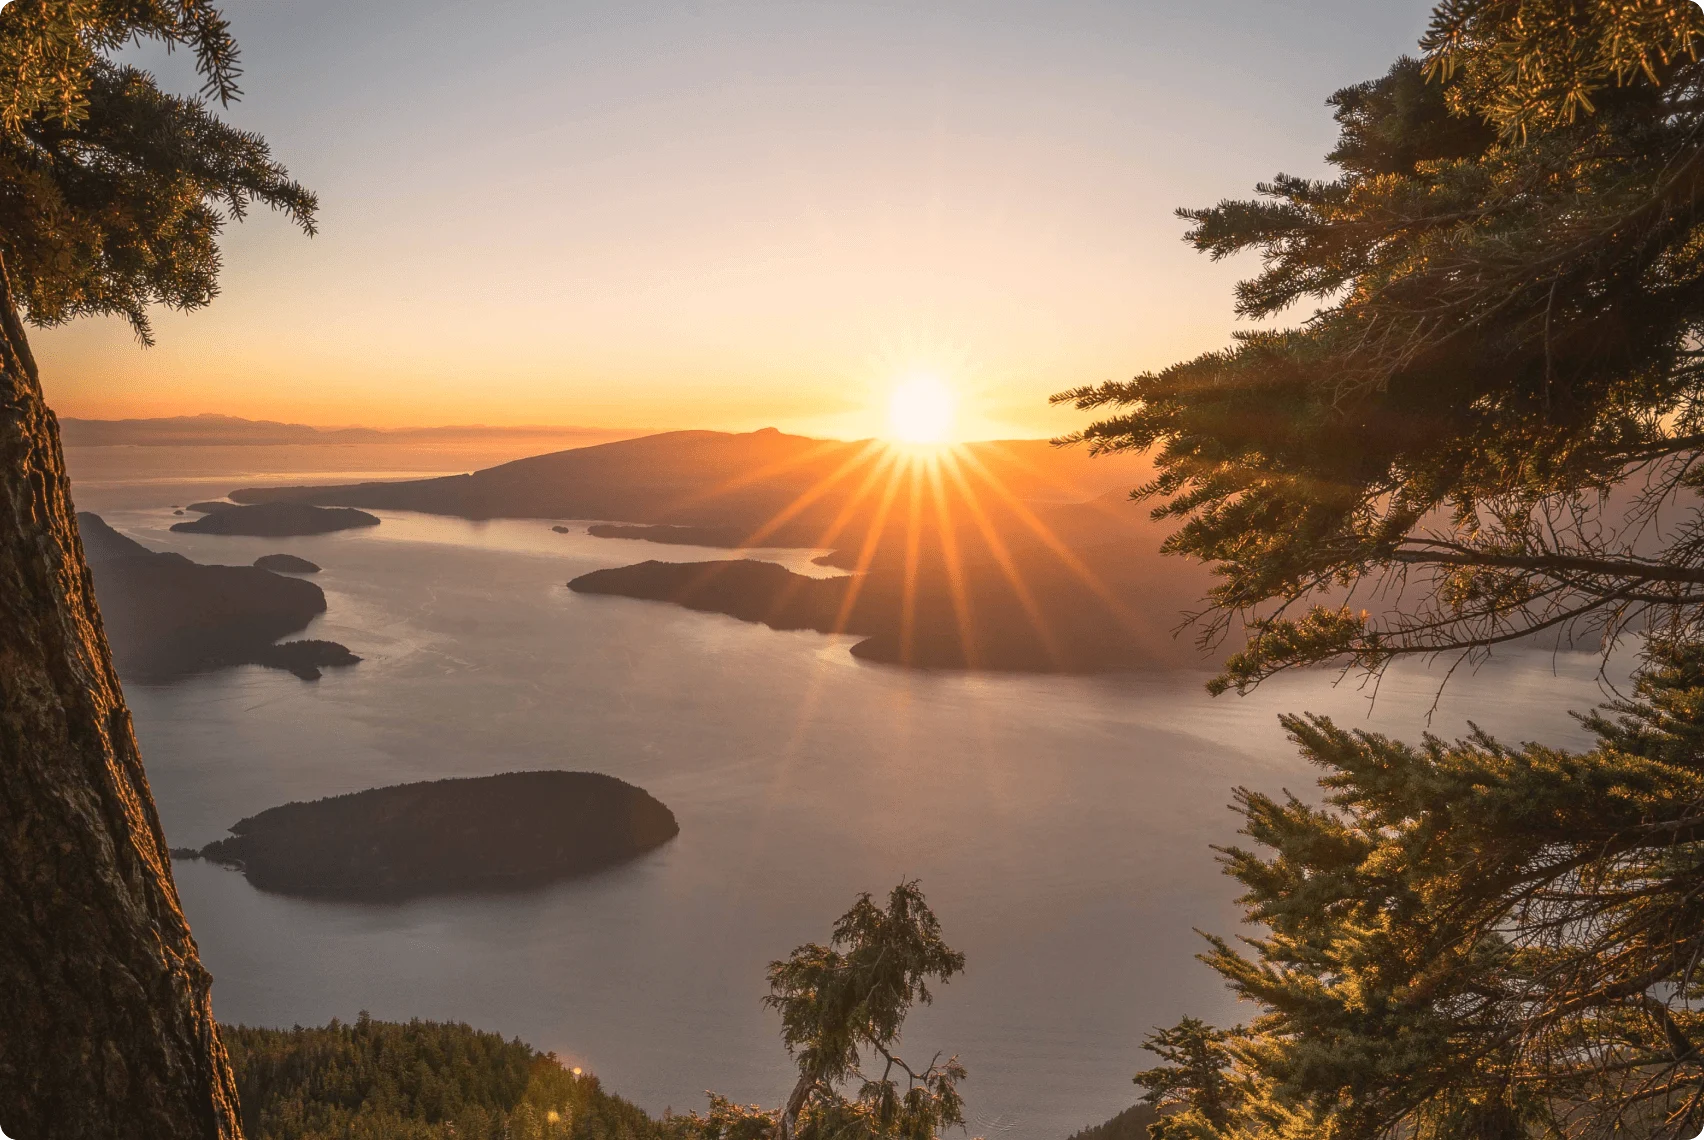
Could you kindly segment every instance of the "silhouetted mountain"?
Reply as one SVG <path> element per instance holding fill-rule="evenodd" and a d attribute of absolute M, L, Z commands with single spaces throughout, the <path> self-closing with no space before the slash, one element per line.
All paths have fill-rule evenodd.
<path fill-rule="evenodd" d="M 279 638 L 303 629 L 327 607 L 319 586 L 258 568 L 198 564 L 175 553 L 156 553 L 111 529 L 97 514 L 79 513 L 78 523 L 115 664 L 123 677 L 164 678 L 241 664 L 259 664 L 288 670 L 306 679 L 317 679 L 323 666 L 354 664 L 360 659 L 333 641 L 308 641 L 274 644 Z"/>
<path fill-rule="evenodd" d="M 232 825 L 233 838 L 213 842 L 199 852 L 204 858 L 237 868 L 259 889 L 294 895 L 370 899 L 395 899 L 434 893 L 496 890 L 535 885 L 629 860 L 670 840 L 680 830 L 671 811 L 641 789 L 610 776 L 585 772 L 539 771 L 406 784 L 273 808 Z"/>
<path fill-rule="evenodd" d="M 410 510 L 472 518 L 580 518 L 651 524 L 739 528 L 748 542 L 760 529 L 772 545 L 809 546 L 837 545 L 824 537 L 850 502 L 857 517 L 842 522 L 835 534 L 857 534 L 859 517 L 875 513 L 893 477 L 906 484 L 911 468 L 907 453 L 873 441 L 816 440 L 768 429 L 745 434 L 698 431 L 671 432 L 527 458 L 469 474 L 429 479 L 330 486 L 246 488 L 229 496 L 240 503 L 295 501 L 321 505 Z M 981 497 L 1056 502 L 1074 501 L 1136 485 L 1147 468 L 1126 456 L 1094 460 L 1081 450 L 1061 450 L 1039 440 L 970 443 L 956 449 L 962 481 Z M 942 489 L 952 499 L 964 496 L 954 477 L 947 476 Z M 907 506 L 904 495 L 889 511 Z"/>
<path fill-rule="evenodd" d="M 598 524 L 593 535 L 740 548 L 787 546 L 830 549 L 821 562 L 856 572 L 863 586 L 811 585 L 807 579 L 751 569 L 674 571 L 647 567 L 578 578 L 575 589 L 673 601 L 791 628 L 838 629 L 866 636 L 857 653 L 874 660 L 949 667 L 1067 670 L 1206 664 L 1209 659 L 1172 633 L 1212 584 L 1205 568 L 1158 554 L 1171 525 L 1156 523 L 1127 494 L 1149 474 L 1143 461 L 1132 457 L 1097 459 L 1041 441 L 1000 441 L 923 454 L 870 441 L 822 441 L 770 431 L 752 433 L 676 432 L 529 458 L 463 476 L 336 487 L 256 488 L 233 491 L 231 498 L 245 503 L 292 502 L 415 510 L 469 517 L 592 518 L 639 525 Z"/>
<path fill-rule="evenodd" d="M 171 530 L 190 533 L 276 537 L 314 535 L 379 525 L 380 519 L 363 511 L 348 509 L 328 509 L 295 502 L 272 502 L 257 505 L 237 506 L 214 510 L 193 521 L 174 524 Z"/>

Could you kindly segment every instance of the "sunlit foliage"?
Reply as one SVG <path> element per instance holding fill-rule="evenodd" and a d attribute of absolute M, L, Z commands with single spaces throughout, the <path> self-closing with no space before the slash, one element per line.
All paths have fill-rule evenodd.
<path fill-rule="evenodd" d="M 416 1021 L 405 1024 L 376 1022 L 364 1014 L 354 1023 L 287 1030 L 227 1027 L 223 1031 L 241 1098 L 245 1134 L 252 1140 L 662 1140 L 671 1130 L 628 1102 L 604 1092 L 596 1076 L 575 1074 L 550 1054 L 540 1054 L 523 1043 L 462 1025 Z"/>
<path fill-rule="evenodd" d="M 1252 199 L 1184 212 L 1194 245 L 1214 258 L 1256 252 L 1263 268 L 1237 290 L 1238 311 L 1250 318 L 1277 318 L 1310 301 L 1323 307 L 1295 328 L 1241 332 L 1234 346 L 1164 370 L 1055 397 L 1112 413 L 1075 436 L 1098 450 L 1154 449 L 1160 474 L 1141 491 L 1179 524 L 1166 549 L 1217 564 L 1209 641 L 1240 615 L 1251 635 L 1218 684 L 1245 688 L 1283 668 L 1334 659 L 1376 670 L 1398 654 L 1467 654 L 1535 633 L 1610 641 L 1629 627 L 1693 631 L 1704 607 L 1704 529 L 1697 509 L 1704 420 L 1704 67 L 1696 58 L 1704 23 L 1697 5 L 1660 0 L 1451 0 L 1436 9 L 1422 60 L 1399 60 L 1384 78 L 1341 91 L 1331 99 L 1341 133 L 1330 181 L 1279 175 Z"/>
<path fill-rule="evenodd" d="M 13 0 L 0 17 L 0 150 L 0 250 L 15 298 L 33 322 L 50 325 L 88 314 L 122 314 L 145 341 L 151 336 L 147 308 L 155 303 L 188 310 L 208 303 L 217 292 L 220 229 L 257 202 L 282 211 L 311 233 L 317 201 L 272 159 L 264 139 L 224 124 L 207 102 L 228 103 L 240 94 L 237 49 L 219 9 L 201 0 Z M 149 73 L 114 61 L 117 50 L 145 40 L 191 51 L 204 83 L 201 97 L 185 98 L 163 92 Z"/>
<path fill-rule="evenodd" d="M 1692 1137 L 1704 1123 L 1704 974 L 1704 647 L 1658 644 L 1633 697 L 1585 718 L 1598 743 L 1585 753 L 1503 744 L 1480 732 L 1452 745 L 1430 737 L 1418 748 L 1309 716 L 1284 722 L 1305 755 L 1323 769 L 1324 806 L 1238 791 L 1251 848 L 1225 848 L 1224 865 L 1243 887 L 1246 918 L 1260 929 L 1243 951 L 1218 938 L 1206 960 L 1262 1012 L 1248 1028 L 1221 1033 L 1190 1021 L 1149 1040 L 1168 1064 L 1138 1076 L 1155 1102 L 1179 1112 L 1156 1137 L 1446 1138 L 1556 1136 Z"/>

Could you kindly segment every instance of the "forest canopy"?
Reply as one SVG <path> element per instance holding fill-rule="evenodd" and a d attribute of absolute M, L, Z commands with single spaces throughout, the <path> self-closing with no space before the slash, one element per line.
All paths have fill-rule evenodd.
<path fill-rule="evenodd" d="M 553 1054 L 461 1024 L 415 1021 L 403 1023 L 378 1022 L 363 1013 L 354 1023 L 288 1030 L 225 1026 L 222 1031 L 240 1094 L 245 1135 L 251 1140 L 660 1140 L 669 1130 L 626 1101 L 603 1091 L 599 1078 L 568 1068 Z"/>

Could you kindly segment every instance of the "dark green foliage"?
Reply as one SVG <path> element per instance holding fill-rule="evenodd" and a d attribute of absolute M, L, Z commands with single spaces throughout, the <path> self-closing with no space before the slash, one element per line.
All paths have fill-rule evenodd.
<path fill-rule="evenodd" d="M 1171 1028 L 1156 1030 L 1145 1039 L 1143 1047 L 1157 1055 L 1165 1064 L 1136 1074 L 1134 1082 L 1147 1089 L 1141 1101 L 1152 1111 L 1147 1135 L 1156 1140 L 1186 1140 L 1217 1135 L 1228 1128 L 1236 1098 L 1226 1072 L 1232 1060 L 1226 1043 L 1243 1030 L 1217 1030 L 1198 1019 L 1187 1017 Z M 1153 1115 L 1163 1109 L 1165 1116 Z"/>
<path fill-rule="evenodd" d="M 35 324 L 56 324 L 85 314 L 122 314 L 145 341 L 150 336 L 146 308 L 155 302 L 186 310 L 204 305 L 215 296 L 220 263 L 217 239 L 224 224 L 258 202 L 281 210 L 311 233 L 316 201 L 271 158 L 265 140 L 222 123 L 201 99 L 184 99 L 161 92 L 150 74 L 109 62 L 108 52 L 132 40 L 151 40 L 192 50 L 205 81 L 204 94 L 225 104 L 238 96 L 237 49 L 220 12 L 204 0 L 14 0 L 0 21 L 0 101 L 0 251 L 15 295 Z"/>
<path fill-rule="evenodd" d="M 1451 745 L 1431 737 L 1417 748 L 1311 717 L 1284 721 L 1305 755 L 1323 769 L 1324 807 L 1240 790 L 1237 795 L 1256 849 L 1225 849 L 1226 870 L 1242 884 L 1247 920 L 1262 930 L 1243 952 L 1216 938 L 1206 960 L 1263 1013 L 1249 1026 L 1211 1039 L 1219 1054 L 1204 1067 L 1187 1023 L 1155 1040 L 1168 1064 L 1139 1076 L 1159 1103 L 1181 1103 L 1193 1118 L 1180 1135 L 1354 1137 L 1693 1136 L 1704 1123 L 1704 1016 L 1697 1004 L 1704 986 L 1704 646 L 1658 642 L 1633 697 L 1583 719 L 1599 740 L 1587 753 L 1504 745 L 1481 733 Z M 1219 1069 L 1226 1074 L 1207 1099 L 1201 1074 Z M 1223 1094 L 1229 1111 L 1202 1111 Z"/>
<path fill-rule="evenodd" d="M 225 1027 L 223 1033 L 240 1093 L 245 1133 L 252 1140 L 535 1140 L 660 1140 L 671 1131 L 630 1103 L 603 1091 L 597 1077 L 567 1071 L 553 1054 L 539 1054 L 528 1045 L 461 1025 L 416 1021 L 405 1024 L 374 1022 L 365 1013 L 351 1026 L 334 1021 L 322 1028 L 282 1030 Z"/>
<path fill-rule="evenodd" d="M 1219 686 L 1249 687 L 1279 669 L 1336 658 L 1375 670 L 1399 653 L 1481 653 L 1494 644 L 1537 633 L 1611 640 L 1628 627 L 1688 631 L 1704 612 L 1704 529 L 1694 493 L 1704 486 L 1704 354 L 1704 66 L 1695 59 L 1704 19 L 1696 5 L 1655 0 L 1449 0 L 1436 9 L 1423 61 L 1399 60 L 1384 78 L 1341 91 L 1331 100 L 1340 129 L 1333 180 L 1278 176 L 1250 200 L 1185 211 L 1194 245 L 1215 258 L 1257 252 L 1264 268 L 1238 288 L 1239 313 L 1273 318 L 1309 301 L 1325 306 L 1294 329 L 1239 333 L 1234 346 L 1164 370 L 1055 397 L 1113 414 L 1074 436 L 1098 450 L 1155 449 L 1158 476 L 1138 493 L 1163 500 L 1155 514 L 1180 521 L 1165 549 L 1218 564 L 1209 641 L 1239 617 L 1249 626 L 1249 646 L 1231 658 Z"/>
<path fill-rule="evenodd" d="M 906 1015 L 915 1003 L 931 1004 L 930 978 L 944 984 L 964 969 L 964 956 L 944 944 L 938 922 L 915 882 L 903 882 L 891 891 L 886 908 L 878 907 L 867 893 L 835 924 L 830 945 L 806 944 L 769 968 L 771 992 L 764 1002 L 782 1015 L 784 1043 L 798 1065 L 800 1077 L 786 1105 L 777 1111 L 738 1105 L 712 1093 L 709 1113 L 687 1117 L 680 1123 L 692 1140 L 792 1140 L 933 1140 L 945 1128 L 963 1125 L 963 1103 L 956 1087 L 967 1075 L 955 1056 L 943 1062 L 938 1053 L 926 1067 L 913 1068 L 895 1050 Z"/>
<path fill-rule="evenodd" d="M 1067 1140 L 1149 1140 L 1149 1128 L 1156 1118 L 1155 1112 L 1148 1104 L 1138 1104 L 1118 1114 L 1102 1124 L 1085 1128 L 1071 1135 Z"/>

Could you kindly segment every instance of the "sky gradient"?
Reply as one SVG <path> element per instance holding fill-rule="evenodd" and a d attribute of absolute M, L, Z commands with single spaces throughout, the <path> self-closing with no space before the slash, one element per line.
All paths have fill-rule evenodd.
<path fill-rule="evenodd" d="M 1053 435 L 1079 418 L 1044 404 L 1051 391 L 1159 367 L 1223 345 L 1234 328 L 1230 289 L 1249 264 L 1213 264 L 1184 245 L 1173 208 L 1242 195 L 1273 173 L 1322 174 L 1334 127 L 1323 101 L 1335 88 L 1379 74 L 1418 38 L 1430 5 L 1339 0 L 1194 0 L 1188 3 L 571 3 L 560 0 L 295 0 L 231 0 L 225 5 L 244 52 L 246 97 L 228 117 L 265 135 L 290 172 L 321 195 L 321 235 L 310 240 L 265 214 L 228 230 L 223 295 L 206 311 L 158 317 L 158 348 L 140 350 L 121 321 L 87 321 L 34 335 L 49 398 L 60 415 L 103 418 L 212 412 L 328 424 L 548 423 L 643 428 L 780 428 L 850 438 L 879 432 L 893 384 L 921 371 L 936 374 L 958 391 L 960 437 Z M 185 61 L 137 55 L 183 89 Z"/>

